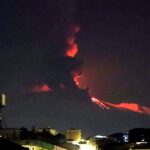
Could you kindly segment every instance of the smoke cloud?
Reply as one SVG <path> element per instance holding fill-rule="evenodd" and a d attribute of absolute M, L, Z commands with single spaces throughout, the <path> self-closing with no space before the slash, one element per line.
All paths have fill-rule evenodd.
<path fill-rule="evenodd" d="M 76 49 L 78 48 L 73 44 L 75 40 L 73 37 L 78 31 L 77 27 L 74 32 L 74 28 L 72 25 L 75 18 L 76 2 L 73 0 L 67 0 L 64 4 L 64 0 L 57 0 L 54 2 L 43 0 L 45 1 L 32 1 L 28 2 L 24 1 L 17 1 L 14 3 L 5 3 L 5 2 L 1 5 L 3 9 L 0 18 L 3 23 L 1 28 L 3 29 L 1 33 L 1 42 L 0 47 L 2 52 L 0 56 L 0 65 L 1 69 L 0 84 L 0 89 L 2 92 L 29 91 L 29 89 L 33 89 L 32 87 L 36 86 L 35 90 L 39 91 L 39 86 L 43 85 L 48 84 L 49 88 L 57 89 L 64 86 L 69 87 L 75 87 L 75 84 L 72 79 L 73 72 L 83 63 L 75 58 L 73 59 L 66 56 L 66 50 L 71 48 Z M 66 44 L 67 40 L 70 44 Z"/>

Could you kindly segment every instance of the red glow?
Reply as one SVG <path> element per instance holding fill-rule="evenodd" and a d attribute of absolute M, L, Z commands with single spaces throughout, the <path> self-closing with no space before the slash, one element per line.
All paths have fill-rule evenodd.
<path fill-rule="evenodd" d="M 77 54 L 78 50 L 77 44 L 73 43 L 69 46 L 71 47 L 67 50 L 67 56 L 72 57 L 73 57 Z M 69 40 L 69 42 L 70 42 L 70 41 Z"/>
<path fill-rule="evenodd" d="M 140 106 L 138 104 L 132 103 L 119 103 L 121 104 L 117 104 L 117 108 L 118 107 L 131 110 L 137 112 L 141 112 L 139 108 Z"/>
<path fill-rule="evenodd" d="M 79 87 L 80 84 L 78 80 L 78 76 L 74 76 L 74 80 L 75 84 Z"/>
<path fill-rule="evenodd" d="M 49 92 L 53 90 L 46 84 L 42 84 L 44 85 L 37 85 L 32 88 L 32 92 L 36 93 L 45 92 Z"/>
<path fill-rule="evenodd" d="M 78 46 L 75 42 L 75 34 L 79 32 L 80 28 L 78 27 L 79 26 L 75 27 L 71 30 L 74 30 L 71 32 L 73 32 L 72 36 L 70 36 L 67 40 L 67 44 L 69 48 L 67 49 L 66 54 L 67 56 L 71 57 L 75 57 L 76 53 L 77 55 L 78 50 Z"/>

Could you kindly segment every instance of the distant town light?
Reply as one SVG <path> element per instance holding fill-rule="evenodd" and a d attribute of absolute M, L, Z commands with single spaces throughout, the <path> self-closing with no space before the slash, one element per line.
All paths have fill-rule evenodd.
<path fill-rule="evenodd" d="M 96 135 L 95 138 L 109 138 L 106 136 L 100 135 Z"/>

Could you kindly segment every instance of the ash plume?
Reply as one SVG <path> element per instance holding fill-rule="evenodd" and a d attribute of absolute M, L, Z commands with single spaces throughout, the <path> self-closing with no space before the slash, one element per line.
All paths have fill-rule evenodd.
<path fill-rule="evenodd" d="M 79 60 L 78 59 L 65 56 L 63 56 L 61 57 L 55 58 L 52 62 L 50 59 L 48 64 L 49 64 L 45 70 L 45 83 L 49 85 L 52 89 L 57 90 L 60 88 L 60 85 L 64 85 L 68 90 L 75 89 L 77 88 L 73 80 L 73 75 L 75 71 L 78 72 L 82 72 L 80 71 L 79 71 L 82 65 L 82 62 Z"/>

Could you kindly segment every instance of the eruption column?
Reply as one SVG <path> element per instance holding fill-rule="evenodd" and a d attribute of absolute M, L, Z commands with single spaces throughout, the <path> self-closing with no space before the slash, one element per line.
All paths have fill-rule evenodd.
<path fill-rule="evenodd" d="M 68 50 L 67 48 L 66 55 L 69 57 L 75 57 L 76 53 L 77 55 L 78 50 L 78 46 L 75 42 L 75 37 L 77 32 L 78 33 L 80 29 L 78 26 L 74 26 L 72 29 L 72 33 L 67 40 Z M 108 105 L 107 107 L 106 104 L 96 98 L 92 96 L 91 95 L 91 100 L 103 109 L 109 109 Z M 75 73 L 73 76 L 73 79 L 77 87 L 80 88 L 80 82 L 78 80 L 79 75 Z"/>

